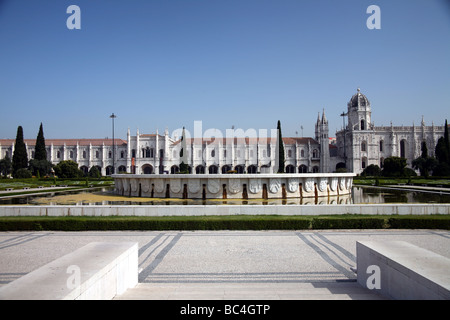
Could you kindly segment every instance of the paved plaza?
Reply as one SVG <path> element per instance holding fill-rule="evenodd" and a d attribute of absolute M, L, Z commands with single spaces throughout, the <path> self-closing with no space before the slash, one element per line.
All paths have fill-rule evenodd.
<path fill-rule="evenodd" d="M 405 241 L 450 258 L 450 232 L 441 230 L 325 230 L 321 231 L 155 231 L 59 232 L 0 232 L 0 287 L 42 266 L 91 242 L 98 241 L 106 242 L 133 241 L 139 244 L 139 285 L 117 299 L 158 299 L 165 300 L 188 299 L 308 299 L 375 299 L 380 297 L 357 284 L 354 269 L 356 265 L 356 241 L 369 240 L 398 240 Z"/>

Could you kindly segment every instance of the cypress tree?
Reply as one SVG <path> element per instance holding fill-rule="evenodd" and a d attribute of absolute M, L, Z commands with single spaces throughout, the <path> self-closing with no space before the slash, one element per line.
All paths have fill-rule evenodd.
<path fill-rule="evenodd" d="M 45 140 L 43 130 L 43 126 L 41 122 L 38 134 L 36 139 L 35 152 L 34 159 L 37 160 L 47 160 L 47 156 L 45 144 Z"/>
<path fill-rule="evenodd" d="M 25 170 L 28 166 L 28 160 L 26 148 L 24 141 L 23 134 L 23 129 L 20 125 L 17 130 L 17 132 L 12 162 L 13 170 L 13 175 L 20 169 L 25 168 Z"/>
<path fill-rule="evenodd" d="M 277 151 L 279 155 L 278 160 L 279 158 L 278 169 L 278 173 L 284 173 L 285 171 L 285 157 L 284 146 L 282 138 L 281 127 L 280 121 L 278 119 L 277 130 L 278 132 L 279 150 L 277 150 Z"/>
<path fill-rule="evenodd" d="M 446 118 L 445 123 L 445 127 L 444 136 L 445 146 L 447 157 L 447 162 L 450 166 L 450 147 L 449 136 L 447 120 Z"/>

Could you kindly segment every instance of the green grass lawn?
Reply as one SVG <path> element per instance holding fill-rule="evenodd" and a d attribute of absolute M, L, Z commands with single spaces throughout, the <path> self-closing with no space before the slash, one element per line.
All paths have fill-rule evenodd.
<path fill-rule="evenodd" d="M 114 184 L 114 180 L 111 178 L 94 179 L 90 179 L 86 180 L 86 178 L 74 179 L 55 179 L 51 178 L 47 179 L 42 179 L 33 178 L 29 179 L 0 179 L 0 191 L 4 191 L 9 188 L 13 188 L 15 192 L 19 191 L 23 191 L 23 188 L 35 188 L 42 187 L 61 186 L 76 187 L 103 186 L 109 186 Z"/>
<path fill-rule="evenodd" d="M 390 178 L 380 177 L 377 179 L 373 177 L 355 177 L 353 181 L 354 185 L 375 185 L 377 180 L 378 180 L 379 185 L 388 185 L 407 184 L 418 185 L 437 186 L 450 187 L 450 178 L 429 178 L 415 177 L 411 177 L 411 179 L 405 178 Z"/>

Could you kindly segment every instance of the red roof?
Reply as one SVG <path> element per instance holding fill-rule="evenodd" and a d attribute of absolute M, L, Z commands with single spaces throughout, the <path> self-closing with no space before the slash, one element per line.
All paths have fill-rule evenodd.
<path fill-rule="evenodd" d="M 55 146 L 76 146 L 77 144 L 80 146 L 87 146 L 91 145 L 95 146 L 99 146 L 103 145 L 108 146 L 113 146 L 113 139 L 45 139 L 46 146 L 54 145 Z M 0 145 L 4 146 L 7 145 L 12 145 L 15 143 L 15 139 L 0 139 Z M 127 145 L 127 141 L 120 139 L 114 139 L 114 144 L 117 146 L 123 146 Z M 29 146 L 34 146 L 37 140 L 33 139 L 24 139 L 25 144 Z"/>

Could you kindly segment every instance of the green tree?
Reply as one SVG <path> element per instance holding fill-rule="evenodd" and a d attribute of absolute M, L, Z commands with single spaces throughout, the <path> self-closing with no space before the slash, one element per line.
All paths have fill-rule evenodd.
<path fill-rule="evenodd" d="M 382 171 L 382 176 L 389 177 L 399 177 L 404 176 L 406 165 L 407 163 L 405 158 L 399 157 L 389 157 L 384 160 L 384 167 Z"/>
<path fill-rule="evenodd" d="M 278 150 L 275 152 L 278 152 L 278 173 L 284 173 L 285 171 L 285 155 L 284 146 L 282 138 L 281 125 L 280 120 L 278 120 L 277 128 L 278 136 Z"/>
<path fill-rule="evenodd" d="M 12 157 L 13 176 L 15 176 L 16 172 L 20 169 L 26 169 L 28 166 L 28 159 L 26 147 L 24 141 L 23 134 L 23 130 L 22 126 L 18 126 L 17 133 L 15 142 L 13 158 Z"/>
<path fill-rule="evenodd" d="M 1 160 L 0 161 L 0 175 L 7 176 L 12 172 L 12 164 L 11 159 L 7 156 L 5 156 L 5 158 Z"/>
<path fill-rule="evenodd" d="M 415 169 L 420 171 L 421 176 L 428 177 L 430 172 L 433 171 L 437 163 L 436 159 L 428 156 L 428 152 L 426 142 L 422 140 L 421 149 L 421 156 L 417 158 L 412 161 L 412 167 Z"/>
<path fill-rule="evenodd" d="M 375 164 L 371 164 L 365 168 L 361 174 L 361 176 L 374 176 L 376 177 L 381 175 L 381 170 L 379 166 Z"/>
<path fill-rule="evenodd" d="M 449 164 L 450 166 L 450 147 L 449 134 L 447 120 L 446 118 L 445 122 L 444 137 L 445 147 L 447 155 L 447 164 Z"/>
<path fill-rule="evenodd" d="M 14 177 L 19 179 L 32 178 L 32 174 L 31 171 L 25 168 L 20 168 L 15 172 L 15 176 Z"/>
<path fill-rule="evenodd" d="M 435 154 L 437 161 L 438 162 L 433 171 L 433 175 L 436 176 L 449 176 L 450 174 L 449 154 L 449 150 L 447 148 L 446 143 L 445 136 L 439 138 L 437 144 L 435 148 Z M 447 130 L 447 134 L 448 136 L 448 132 Z"/>
<path fill-rule="evenodd" d="M 37 160 L 47 160 L 47 154 L 46 150 L 45 141 L 43 130 L 43 126 L 41 122 L 38 134 L 36 139 L 35 150 L 34 159 Z"/>
<path fill-rule="evenodd" d="M 101 177 L 101 173 L 97 167 L 98 166 L 92 166 L 89 171 L 88 174 L 89 177 L 94 178 L 99 178 Z"/>
<path fill-rule="evenodd" d="M 78 168 L 78 164 L 75 162 L 71 160 L 60 161 L 57 165 L 54 166 L 54 170 L 57 177 L 62 178 L 78 178 L 83 176 L 83 175 L 82 171 Z"/>
<path fill-rule="evenodd" d="M 41 160 L 33 159 L 29 161 L 29 167 L 31 172 L 35 175 L 41 177 L 43 177 L 49 174 L 50 174 L 53 164 L 49 161 L 45 159 Z"/>
<path fill-rule="evenodd" d="M 34 159 L 29 161 L 29 166 L 31 171 L 33 175 L 39 176 L 41 177 L 49 174 L 53 166 L 51 162 L 47 160 L 47 154 L 45 144 L 45 140 L 43 130 L 43 126 L 41 122 L 38 134 L 36 139 L 35 148 Z"/>

